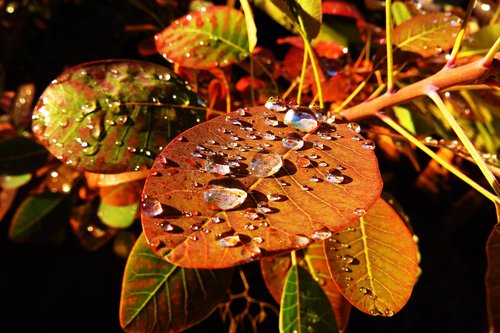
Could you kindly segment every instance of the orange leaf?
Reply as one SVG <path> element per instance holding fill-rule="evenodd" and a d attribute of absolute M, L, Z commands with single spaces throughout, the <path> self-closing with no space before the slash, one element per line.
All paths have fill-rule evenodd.
<path fill-rule="evenodd" d="M 284 114 L 270 111 L 263 106 L 229 113 L 189 129 L 170 143 L 158 157 L 146 182 L 142 207 L 142 221 L 146 237 L 155 251 L 171 262 L 184 267 L 209 268 L 229 267 L 270 255 L 302 248 L 317 240 L 317 230 L 340 231 L 357 219 L 356 208 L 369 209 L 379 196 L 382 184 L 376 158 L 371 146 L 364 144 L 357 124 L 322 124 L 315 133 L 305 134 L 284 125 Z M 305 144 L 300 150 L 288 149 L 294 141 L 288 135 L 298 137 L 294 142 Z"/>

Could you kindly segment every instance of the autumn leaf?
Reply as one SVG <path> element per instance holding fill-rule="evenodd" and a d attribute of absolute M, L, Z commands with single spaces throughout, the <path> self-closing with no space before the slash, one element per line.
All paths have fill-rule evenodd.
<path fill-rule="evenodd" d="M 324 230 L 340 231 L 357 219 L 356 209 L 369 209 L 379 195 L 382 184 L 372 143 L 359 136 L 360 125 L 342 123 L 331 125 L 324 123 L 313 133 L 307 134 L 285 125 L 291 119 L 290 126 L 316 127 L 317 122 L 307 109 L 291 111 L 285 120 L 284 112 L 273 112 L 262 106 L 239 110 L 194 127 L 172 141 L 158 157 L 146 182 L 142 207 L 142 221 L 146 237 L 155 251 L 169 261 L 185 267 L 208 268 L 228 267 L 258 259 L 263 256 L 302 248 L 322 238 L 317 233 Z"/>
<path fill-rule="evenodd" d="M 324 244 L 331 275 L 342 293 L 352 304 L 360 310 L 371 315 L 392 316 L 404 306 L 410 297 L 418 272 L 417 247 L 404 221 L 392 207 L 380 198 L 368 212 L 359 211 L 360 219 L 346 229 L 326 240 Z"/>
<path fill-rule="evenodd" d="M 32 129 L 37 138 L 47 147 L 52 154 L 67 164 L 81 170 L 99 173 L 117 173 L 127 171 L 136 171 L 151 165 L 157 153 L 165 146 L 169 139 L 203 119 L 203 113 L 197 109 L 202 103 L 190 87 L 171 70 L 155 64 L 131 60 L 106 60 L 76 66 L 65 71 L 45 89 L 34 110 Z"/>
<path fill-rule="evenodd" d="M 206 318 L 217 306 L 223 299 L 232 279 L 232 269 L 218 270 L 208 270 L 186 269 L 170 264 L 154 254 L 147 243 L 145 237 L 141 235 L 131 252 L 125 268 L 120 305 L 120 324 L 128 332 L 147 332 L 152 333 L 159 332 L 180 332 L 192 326 Z"/>

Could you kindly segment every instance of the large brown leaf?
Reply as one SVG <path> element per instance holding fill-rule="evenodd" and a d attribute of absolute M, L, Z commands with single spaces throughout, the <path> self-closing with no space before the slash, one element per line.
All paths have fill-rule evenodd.
<path fill-rule="evenodd" d="M 402 308 L 408 301 L 417 277 L 418 271 L 417 246 L 404 221 L 390 205 L 380 198 L 366 215 L 362 217 L 348 228 L 325 241 L 325 249 L 331 274 L 340 290 L 353 305 L 362 311 L 372 315 L 391 316 Z"/>
<path fill-rule="evenodd" d="M 322 125 L 315 134 L 305 135 L 283 124 L 284 113 L 269 112 L 264 106 L 247 109 L 242 116 L 241 110 L 217 118 L 188 130 L 172 141 L 158 157 L 152 168 L 152 174 L 146 181 L 142 206 L 142 221 L 146 236 L 155 251 L 171 262 L 186 267 L 208 268 L 229 267 L 257 259 L 264 255 L 280 253 L 302 248 L 321 238 L 321 230 L 340 231 L 359 217 L 355 213 L 358 208 L 369 209 L 379 196 L 382 184 L 376 158 L 371 146 L 346 124 Z M 276 174 L 266 177 L 256 177 L 251 174 L 251 160 L 257 156 L 271 159 L 281 155 L 283 165 Z M 218 211 L 213 203 L 207 204 L 205 196 L 210 198 L 220 185 L 228 203 L 235 203 L 237 198 L 230 195 L 228 188 L 232 189 L 240 195 L 248 195 L 241 206 Z M 306 144 L 299 150 L 287 150 L 282 143 L 282 138 L 291 133 L 303 138 Z M 220 163 L 218 173 L 230 172 L 223 177 L 207 171 L 218 165 L 211 160 Z M 344 180 L 339 184 L 330 183 L 326 178 L 334 182 L 341 172 Z M 357 124 L 349 126 L 357 131 Z M 267 140 L 274 135 L 276 140 Z"/>
<path fill-rule="evenodd" d="M 338 289 L 329 272 L 322 242 L 317 242 L 308 247 L 305 252 L 305 260 L 301 260 L 300 263 L 303 268 L 310 270 L 310 268 L 314 268 L 314 276 L 328 298 L 330 304 L 334 311 L 338 327 L 341 331 L 345 331 L 348 321 L 351 308 L 351 305 L 343 296 Z M 276 302 L 280 303 L 281 301 L 284 283 L 287 275 L 291 267 L 291 260 L 289 255 L 279 256 L 264 258 L 260 261 L 261 265 L 262 274 L 267 287 Z M 310 260 L 311 267 L 308 266 L 306 260 Z"/>
<path fill-rule="evenodd" d="M 489 237 L 487 245 L 488 267 L 486 275 L 486 291 L 489 322 L 490 328 L 492 332 L 497 331 L 500 327 L 500 225 L 496 224 Z"/>

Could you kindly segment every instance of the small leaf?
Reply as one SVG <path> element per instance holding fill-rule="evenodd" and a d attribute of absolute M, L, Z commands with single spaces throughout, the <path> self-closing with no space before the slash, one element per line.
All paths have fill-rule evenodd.
<path fill-rule="evenodd" d="M 423 57 L 429 57 L 441 52 L 446 51 L 452 48 L 461 25 L 461 20 L 459 17 L 445 13 L 430 13 L 416 16 L 411 19 L 406 21 L 394 28 L 393 32 L 393 43 L 404 51 L 417 53 Z"/>
<path fill-rule="evenodd" d="M 82 170 L 100 173 L 117 173 L 127 171 L 136 171 L 151 165 L 160 148 L 165 146 L 169 139 L 203 119 L 203 113 L 193 110 L 189 105 L 200 106 L 201 102 L 196 95 L 185 82 L 169 69 L 155 64 L 130 60 L 108 60 L 91 63 L 82 64 L 67 70 L 49 85 L 40 98 L 35 108 L 33 116 L 33 132 L 52 154 L 67 164 Z"/>
<path fill-rule="evenodd" d="M 486 274 L 486 289 L 487 307 L 490 330 L 492 332 L 497 332 L 500 328 L 500 225 L 496 224 L 491 233 L 488 239 L 486 250 L 487 251 L 488 267 Z"/>
<path fill-rule="evenodd" d="M 465 40 L 463 45 L 465 50 L 472 49 L 474 50 L 483 49 L 487 50 L 492 47 L 495 42 L 500 34 L 500 23 L 493 24 L 483 27 L 473 34 L 471 35 Z"/>
<path fill-rule="evenodd" d="M 120 305 L 120 324 L 128 332 L 179 332 L 192 326 L 206 318 L 217 306 L 223 299 L 232 279 L 232 269 L 218 270 L 206 270 L 186 269 L 170 264 L 154 254 L 143 235 L 141 235 L 131 252 L 125 268 Z"/>
<path fill-rule="evenodd" d="M 413 123 L 412 113 L 407 108 L 399 106 L 394 106 L 393 109 L 396 116 L 400 124 L 407 130 L 414 135 L 416 135 L 416 131 L 414 121 Z"/>
<path fill-rule="evenodd" d="M 107 226 L 100 222 L 97 216 L 97 205 L 92 202 L 86 202 L 85 204 L 72 207 L 70 219 L 70 224 L 74 234 L 75 234 L 83 248 L 90 251 L 95 251 L 108 243 L 117 232 L 117 229 L 107 227 Z"/>
<path fill-rule="evenodd" d="M 19 175 L 29 173 L 44 165 L 48 155 L 47 150 L 41 145 L 30 139 L 23 137 L 13 137 L 0 141 L 0 174 Z"/>
<path fill-rule="evenodd" d="M 107 187 L 101 187 L 100 190 L 101 201 L 98 208 L 97 215 L 102 222 L 106 225 L 115 228 L 127 228 L 132 225 L 136 217 L 138 211 L 141 193 L 145 181 L 140 180 Z"/>
<path fill-rule="evenodd" d="M 145 170 L 128 172 L 116 174 L 101 174 L 86 172 L 85 177 L 87 184 L 90 188 L 105 187 L 117 185 L 128 182 L 131 182 L 136 180 L 145 179 L 149 173 L 148 169 Z"/>
<path fill-rule="evenodd" d="M 325 241 L 324 245 L 331 274 L 340 290 L 349 301 L 360 310 L 371 315 L 392 316 L 404 306 L 410 297 L 418 272 L 417 247 L 404 221 L 391 206 L 380 198 L 371 209 L 362 217 L 348 228 Z M 360 211 L 360 215 L 364 212 Z"/>
<path fill-rule="evenodd" d="M 3 189 L 9 190 L 16 189 L 25 185 L 32 179 L 32 175 L 33 174 L 29 173 L 27 174 L 19 175 L 15 176 L 7 175 L 0 177 L 0 187 Z"/>
<path fill-rule="evenodd" d="M 59 236 L 44 234 L 52 230 L 55 225 L 55 220 L 60 212 L 56 209 L 61 207 L 67 195 L 59 193 L 42 193 L 27 197 L 17 209 L 13 218 L 9 231 L 9 236 L 12 240 L 21 241 L 30 241 L 39 238 L 44 240 L 47 238 L 52 239 L 52 236 Z"/>
<path fill-rule="evenodd" d="M 392 17 L 394 21 L 395 25 L 399 25 L 404 22 L 409 20 L 413 17 L 408 7 L 405 3 L 401 2 L 396 2 L 392 3 L 391 8 Z"/>
<path fill-rule="evenodd" d="M 245 19 L 241 11 L 225 6 L 210 6 L 198 11 L 192 12 L 177 20 L 155 37 L 157 50 L 169 61 L 177 63 L 182 66 L 197 69 L 208 69 L 240 62 L 247 57 L 250 51 L 248 35 L 245 25 Z"/>
<path fill-rule="evenodd" d="M 152 245 L 158 245 L 155 251 L 171 262 L 185 267 L 208 268 L 225 268 L 258 259 L 264 254 L 270 255 L 305 247 L 315 241 L 315 231 L 325 228 L 335 232 L 341 230 L 358 218 L 354 211 L 358 208 L 369 209 L 379 195 L 382 185 L 375 155 L 372 149 L 364 148 L 359 125 L 342 123 L 331 125 L 323 123 L 316 132 L 307 134 L 285 125 L 284 112 L 272 112 L 265 107 L 255 107 L 229 113 L 194 127 L 172 141 L 158 157 L 151 171 L 162 176 L 148 176 L 144 190 L 147 199 L 142 204 L 142 222 L 146 237 Z M 316 123 L 305 107 L 300 115 L 308 115 L 308 127 Z M 300 150 L 289 149 L 295 144 L 304 144 Z M 226 199 L 222 208 L 214 198 Z M 226 236 L 235 243 L 228 247 Z"/>
<path fill-rule="evenodd" d="M 106 225 L 115 228 L 127 228 L 133 224 L 136 215 L 138 210 L 139 203 L 137 202 L 130 205 L 122 206 L 115 206 L 107 204 L 101 200 L 98 210 L 97 214 L 101 221 Z"/>
<path fill-rule="evenodd" d="M 252 10 L 248 0 L 241 0 L 240 2 L 243 10 L 246 24 L 249 45 L 248 49 L 250 53 L 252 53 L 257 43 L 257 31 Z"/>
<path fill-rule="evenodd" d="M 309 272 L 300 266 L 293 265 L 291 268 L 286 279 L 280 307 L 280 332 L 284 333 L 301 332 L 320 332 L 334 333 L 338 331 L 333 311 L 325 294 L 319 285 L 312 277 Z"/>
<path fill-rule="evenodd" d="M 354 19 L 358 21 L 364 21 L 363 15 L 359 10 L 355 3 L 352 3 L 344 1 L 322 1 L 322 9 L 323 15 L 333 15 L 342 16 Z"/>

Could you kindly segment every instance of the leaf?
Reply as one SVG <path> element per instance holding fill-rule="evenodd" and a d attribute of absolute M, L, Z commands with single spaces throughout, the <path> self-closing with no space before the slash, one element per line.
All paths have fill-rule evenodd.
<path fill-rule="evenodd" d="M 401 50 L 417 53 L 423 57 L 429 57 L 441 52 L 446 51 L 452 48 L 461 25 L 461 20 L 459 17 L 445 13 L 430 13 L 423 15 L 419 15 L 412 18 L 395 27 L 392 32 L 393 36 L 393 44 L 397 45 Z"/>
<path fill-rule="evenodd" d="M 47 175 L 44 181 L 46 187 L 50 192 L 54 193 L 56 192 L 69 193 L 73 187 L 75 183 L 81 177 L 81 173 L 75 169 L 65 164 L 61 164 Z"/>
<path fill-rule="evenodd" d="M 371 209 L 362 217 L 348 228 L 325 241 L 325 250 L 331 274 L 340 290 L 351 303 L 360 310 L 371 315 L 392 316 L 404 306 L 410 297 L 418 272 L 417 248 L 412 236 L 401 217 L 384 200 L 379 199 Z"/>
<path fill-rule="evenodd" d="M 241 11 L 225 6 L 210 6 L 198 11 L 192 12 L 178 19 L 155 37 L 157 50 L 167 60 L 188 68 L 201 69 L 208 69 L 221 66 L 225 66 L 242 61 L 247 57 L 250 51 L 249 40 L 245 25 L 245 19 Z"/>
<path fill-rule="evenodd" d="M 154 254 L 147 243 L 145 238 L 142 234 L 137 241 L 130 255 L 125 268 L 120 305 L 120 324 L 128 332 L 179 332 L 192 326 L 206 318 L 224 298 L 232 278 L 232 269 L 218 270 L 206 270 L 186 269 L 170 264 Z"/>
<path fill-rule="evenodd" d="M 97 214 L 97 205 L 92 202 L 87 202 L 82 205 L 72 207 L 70 219 L 70 224 L 74 234 L 78 239 L 83 248 L 90 251 L 95 251 L 108 243 L 117 232 L 118 229 L 110 228 L 99 221 Z"/>
<path fill-rule="evenodd" d="M 40 238 L 44 240 L 47 238 L 52 239 L 52 236 L 59 236 L 55 234 L 50 236 L 49 232 L 52 231 L 56 221 L 53 221 L 62 213 L 57 209 L 62 207 L 64 199 L 68 197 L 66 194 L 56 193 L 42 193 L 27 197 L 17 209 L 11 223 L 9 231 L 9 236 L 12 240 L 19 241 L 31 241 Z"/>
<path fill-rule="evenodd" d="M 392 17 L 394 21 L 395 25 L 399 25 L 404 22 L 409 20 L 413 17 L 412 16 L 411 12 L 406 4 L 402 2 L 396 2 L 392 3 L 391 8 Z"/>
<path fill-rule="evenodd" d="M 305 135 L 283 124 L 284 113 L 270 112 L 266 107 L 254 107 L 234 112 L 221 116 L 190 129 L 172 141 L 159 156 L 152 169 L 153 175 L 148 177 L 143 194 L 148 197 L 142 204 L 142 221 L 146 237 L 155 251 L 171 262 L 185 267 L 208 268 L 220 268 L 233 266 L 260 258 L 263 254 L 270 255 L 302 248 L 317 240 L 316 231 L 324 229 L 340 231 L 358 218 L 354 212 L 358 208 L 369 209 L 380 193 L 382 184 L 375 155 L 371 149 L 364 149 L 361 137 L 353 130 L 359 130 L 358 125 L 341 123 L 332 126 L 323 123 L 316 133 Z M 222 193 L 229 203 L 236 203 L 246 192 L 247 198 L 238 209 L 218 210 L 204 199 L 210 197 L 215 186 L 223 186 Z M 255 158 L 271 159 L 270 164 L 277 173 L 268 177 L 256 177 L 249 173 L 251 161 Z M 297 151 L 285 148 L 281 140 L 291 132 L 305 140 L 304 147 Z M 336 173 L 344 178 L 339 185 L 326 180 L 336 181 Z M 264 168 L 269 164 L 258 162 Z M 235 243 L 228 247 L 227 240 Z M 276 128 L 268 121 L 275 121 Z M 228 172 L 224 177 L 217 174 Z M 284 165 L 279 168 L 279 160 Z"/>
<path fill-rule="evenodd" d="M 414 121 L 413 123 L 412 113 L 407 108 L 399 106 L 394 106 L 393 109 L 394 113 L 396 116 L 400 124 L 407 130 L 414 135 L 416 135 L 416 131 Z"/>
<path fill-rule="evenodd" d="M 493 24 L 483 27 L 473 34 L 471 35 L 465 40 L 463 45 L 465 50 L 474 49 L 472 50 L 484 49 L 486 50 L 492 47 L 495 42 L 500 34 L 500 23 Z"/>
<path fill-rule="evenodd" d="M 322 4 L 322 9 L 323 15 L 333 15 L 342 16 L 354 19 L 357 21 L 365 21 L 362 14 L 357 7 L 356 4 L 344 1 L 323 1 Z"/>
<path fill-rule="evenodd" d="M 267 13 L 272 18 L 281 25 L 290 31 L 296 34 L 303 30 L 299 23 L 299 16 L 303 22 L 304 29 L 303 34 L 310 40 L 314 39 L 318 34 L 320 30 L 322 20 L 321 1 L 315 0 L 273 0 L 269 1 L 265 0 L 255 0 L 254 2 L 256 6 Z"/>
<path fill-rule="evenodd" d="M 48 86 L 38 101 L 33 114 L 33 132 L 52 154 L 67 164 L 82 170 L 100 173 L 115 173 L 138 170 L 151 165 L 156 155 L 166 144 L 168 140 L 185 129 L 202 120 L 202 113 L 196 110 L 196 106 L 202 105 L 195 93 L 190 90 L 189 86 L 169 69 L 155 64 L 130 60 L 107 60 L 91 63 L 82 64 L 67 70 Z"/>
<path fill-rule="evenodd" d="M 305 255 L 305 260 L 300 260 L 300 265 L 305 269 L 314 268 L 314 278 L 318 283 L 325 293 L 334 312 L 338 326 L 343 332 L 346 329 L 350 313 L 351 305 L 343 296 L 338 289 L 330 275 L 327 264 L 327 260 L 325 256 L 322 242 L 317 242 L 306 248 Z M 286 277 L 291 267 L 291 260 L 288 254 L 283 256 L 267 257 L 260 260 L 263 278 L 269 291 L 275 300 L 279 303 L 282 297 L 282 292 Z M 307 260 L 312 264 L 308 268 Z"/>
<path fill-rule="evenodd" d="M 130 205 L 122 206 L 115 206 L 104 203 L 106 202 L 101 201 L 99 206 L 97 215 L 104 224 L 111 227 L 116 228 L 126 228 L 130 227 L 133 223 L 138 210 L 138 202 Z"/>
<path fill-rule="evenodd" d="M 244 14 L 246 26 L 248 38 L 248 42 L 249 46 L 248 49 L 250 53 L 252 53 L 257 43 L 257 31 L 252 10 L 248 0 L 241 0 L 240 3 Z"/>
<path fill-rule="evenodd" d="M 486 249 L 487 253 L 488 265 L 485 282 L 486 284 L 486 289 L 487 307 L 490 330 L 492 332 L 498 331 L 500 327 L 500 225 L 496 223 L 488 239 Z"/>
<path fill-rule="evenodd" d="M 127 172 L 116 174 L 99 174 L 87 172 L 85 174 L 87 184 L 90 188 L 105 187 L 117 185 L 124 183 L 142 179 L 145 179 L 149 173 L 149 170 L 146 170 Z"/>
<path fill-rule="evenodd" d="M 280 309 L 280 319 L 279 321 L 281 333 L 303 332 L 326 332 L 331 333 L 338 332 L 334 314 L 326 296 L 321 288 L 318 284 L 305 269 L 300 266 L 293 265 L 290 270 L 286 279 Z"/>
<path fill-rule="evenodd" d="M 137 214 L 144 181 L 139 180 L 131 182 L 124 183 L 114 186 L 100 188 L 100 194 L 101 200 L 98 208 L 97 215 L 102 222 L 106 225 L 115 228 L 127 228 L 133 224 Z"/>
<path fill-rule="evenodd" d="M 32 179 L 32 175 L 33 174 L 29 173 L 28 174 L 18 175 L 17 176 L 5 175 L 0 177 L 0 187 L 5 190 L 11 190 L 16 189 L 25 185 Z"/>
<path fill-rule="evenodd" d="M 17 129 L 25 128 L 29 128 L 31 121 L 32 108 L 35 95 L 35 85 L 31 83 L 20 85 L 17 91 L 16 96 L 12 104 L 10 111 L 14 124 Z"/>
<path fill-rule="evenodd" d="M 23 137 L 12 137 L 0 141 L 0 174 L 19 175 L 29 173 L 44 165 L 48 155 L 47 150 L 41 145 L 30 139 Z"/>

